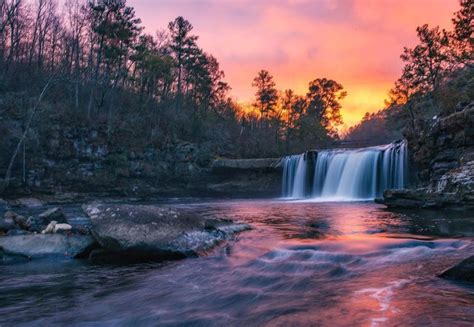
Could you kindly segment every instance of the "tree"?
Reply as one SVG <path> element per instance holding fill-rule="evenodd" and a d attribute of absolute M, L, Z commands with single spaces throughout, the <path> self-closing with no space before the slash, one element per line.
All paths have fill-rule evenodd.
<path fill-rule="evenodd" d="M 103 64 L 103 89 L 100 101 L 98 107 L 102 105 L 106 90 L 108 90 L 109 82 L 113 80 L 112 90 L 120 83 L 124 81 L 128 73 L 129 66 L 127 65 L 129 57 L 129 52 L 133 47 L 135 41 L 142 29 L 139 25 L 142 21 L 138 18 L 135 18 L 135 12 L 133 8 L 126 6 L 125 0 L 102 0 L 97 3 L 89 2 L 90 21 L 91 20 L 93 34 L 91 42 L 98 44 L 97 46 L 91 45 L 96 53 L 95 60 L 94 85 L 91 90 L 88 108 L 88 118 L 91 114 L 91 108 L 95 90 L 98 84 L 101 71 L 101 67 Z"/>
<path fill-rule="evenodd" d="M 267 120 L 275 110 L 276 105 L 278 101 L 278 92 L 273 77 L 269 72 L 265 70 L 260 70 L 253 81 L 252 86 L 257 88 L 256 96 L 256 100 L 254 105 L 260 112 L 260 118 L 261 124 L 266 118 Z"/>
<path fill-rule="evenodd" d="M 452 46 L 452 53 L 455 61 L 463 65 L 473 66 L 474 56 L 474 50 L 473 46 L 474 42 L 473 35 L 474 26 L 473 22 L 474 12 L 474 0 L 460 0 L 461 9 L 454 14 L 455 17 L 452 20 L 455 29 L 450 33 Z"/>
<path fill-rule="evenodd" d="M 168 28 L 170 33 L 170 48 L 176 62 L 177 74 L 177 87 L 176 110 L 180 106 L 183 93 L 182 90 L 182 85 L 185 65 L 189 63 L 192 57 L 198 53 L 196 42 L 198 37 L 190 34 L 193 28 L 192 24 L 181 16 L 180 16 L 168 24 Z"/>
<path fill-rule="evenodd" d="M 290 148 L 292 136 L 294 131 L 297 127 L 300 116 L 304 110 L 305 106 L 303 105 L 305 104 L 304 99 L 296 95 L 292 89 L 287 89 L 284 93 L 282 100 L 282 106 L 284 113 L 284 121 L 286 148 L 286 153 L 290 153 Z"/>
<path fill-rule="evenodd" d="M 449 60 L 448 51 L 449 39 L 446 31 L 438 29 L 440 27 L 431 28 L 426 24 L 417 28 L 417 33 L 419 40 L 419 44 L 412 49 L 405 47 L 403 52 L 400 57 L 405 63 L 400 81 L 405 84 L 406 88 L 411 89 L 415 92 L 420 92 L 424 93 L 437 90 L 443 77 L 443 72 L 448 68 Z"/>
<path fill-rule="evenodd" d="M 156 40 L 150 35 L 141 35 L 130 58 L 134 65 L 132 76 L 131 78 L 138 88 L 140 96 L 140 103 L 143 104 L 153 99 L 160 100 L 166 96 L 173 79 L 172 72 L 172 68 L 175 64 L 172 58 L 161 50 Z"/>
<path fill-rule="evenodd" d="M 342 85 L 333 80 L 324 78 L 319 78 L 309 82 L 309 89 L 306 95 L 308 105 L 306 114 L 309 116 L 314 117 L 317 123 L 324 127 L 327 131 L 333 135 L 336 135 L 336 128 L 343 123 L 340 111 L 341 107 L 340 101 L 345 98 L 347 94 Z"/>

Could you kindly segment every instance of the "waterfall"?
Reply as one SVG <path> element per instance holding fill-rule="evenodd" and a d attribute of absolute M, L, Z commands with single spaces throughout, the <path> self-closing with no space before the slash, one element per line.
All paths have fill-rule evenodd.
<path fill-rule="evenodd" d="M 305 157 L 305 153 L 300 155 L 295 155 L 289 156 L 284 158 L 283 173 L 282 197 L 290 197 L 301 198 L 305 196 L 305 192 L 306 176 L 307 165 Z"/>
<path fill-rule="evenodd" d="M 382 196 L 384 190 L 391 188 L 405 188 L 407 178 L 407 146 L 406 141 L 398 141 L 387 145 L 356 149 L 334 149 L 317 151 L 314 162 L 310 163 L 311 157 L 304 154 L 288 156 L 283 159 L 283 173 L 282 196 L 289 198 L 311 198 L 325 200 L 369 200 Z M 314 174 L 308 174 L 308 168 L 314 166 Z M 314 180 L 309 181 L 310 175 Z"/>

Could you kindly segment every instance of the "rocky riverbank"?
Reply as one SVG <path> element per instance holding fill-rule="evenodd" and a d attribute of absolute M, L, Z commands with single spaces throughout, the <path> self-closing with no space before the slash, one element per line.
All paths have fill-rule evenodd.
<path fill-rule="evenodd" d="M 390 207 L 399 208 L 434 208 L 451 207 L 469 209 L 474 207 L 474 103 L 471 103 L 462 110 L 445 117 L 439 118 L 435 117 L 432 122 L 427 123 L 416 135 L 408 133 L 407 138 L 413 167 L 417 172 L 417 187 L 403 190 L 385 190 L 384 199 L 379 201 Z"/>
<path fill-rule="evenodd" d="M 83 206 L 83 211 L 90 221 L 86 226 L 80 227 L 71 225 L 61 208 L 55 207 L 27 217 L 10 210 L 6 211 L 0 221 L 0 264 L 18 263 L 33 259 L 50 258 L 87 258 L 93 262 L 120 262 L 124 263 L 176 259 L 200 255 L 220 243 L 230 239 L 239 232 L 250 229 L 249 225 L 213 217 L 203 217 L 195 213 L 169 206 L 124 205 L 113 204 L 90 204 Z"/>

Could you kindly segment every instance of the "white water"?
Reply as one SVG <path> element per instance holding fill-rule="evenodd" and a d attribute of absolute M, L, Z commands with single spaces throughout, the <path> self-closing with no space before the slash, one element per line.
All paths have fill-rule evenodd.
<path fill-rule="evenodd" d="M 387 145 L 367 148 L 342 150 L 338 149 L 318 151 L 314 163 L 311 163 L 312 156 L 304 154 L 290 156 L 283 158 L 283 173 L 282 196 L 295 199 L 310 198 L 316 200 L 328 201 L 335 200 L 340 201 L 363 200 L 371 200 L 382 195 L 384 190 L 389 188 L 396 189 L 405 187 L 407 176 L 407 157 L 406 142 L 402 141 Z M 308 168 L 310 164 L 314 165 L 314 174 L 309 174 Z"/>

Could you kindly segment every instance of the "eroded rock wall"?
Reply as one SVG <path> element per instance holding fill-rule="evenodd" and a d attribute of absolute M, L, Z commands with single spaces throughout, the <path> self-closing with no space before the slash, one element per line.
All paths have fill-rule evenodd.
<path fill-rule="evenodd" d="M 406 134 L 409 144 L 409 150 L 412 156 L 412 160 L 416 167 L 418 172 L 418 177 L 420 185 L 426 186 L 441 179 L 444 174 L 469 162 L 474 160 L 474 103 L 472 103 L 460 111 L 443 118 L 436 118 L 429 122 L 415 134 L 409 132 Z"/>

